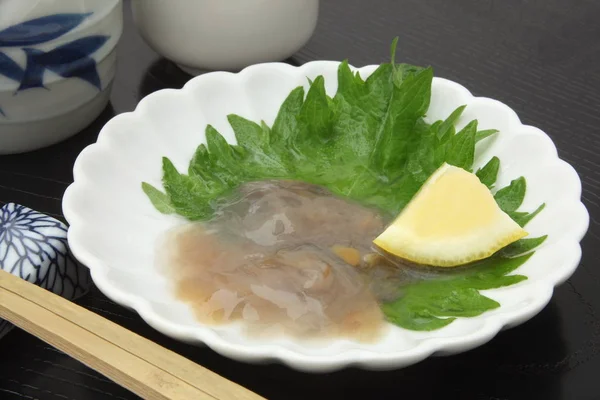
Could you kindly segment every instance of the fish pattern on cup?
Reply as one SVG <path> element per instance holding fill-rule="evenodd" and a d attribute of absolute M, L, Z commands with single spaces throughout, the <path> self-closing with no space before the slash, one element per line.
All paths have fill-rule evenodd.
<path fill-rule="evenodd" d="M 65 78 L 80 78 L 101 91 L 101 84 L 96 62 L 91 56 L 107 42 L 110 36 L 102 35 L 93 35 L 77 39 L 57 47 L 47 52 L 31 47 L 57 39 L 76 28 L 93 13 L 87 13 L 81 14 L 71 13 L 69 14 L 55 14 L 30 20 L 8 27 L 0 32 L 0 48 L 20 47 L 26 56 L 26 66 L 22 67 L 5 53 L 0 50 L 0 74 L 19 83 L 17 92 L 34 88 L 44 88 L 44 74 L 48 70 Z M 0 117 L 9 118 L 5 113 L 0 106 Z"/>
<path fill-rule="evenodd" d="M 77 262 L 70 252 L 67 241 L 67 226 L 61 221 L 21 205 L 10 203 L 0 208 L 0 269 L 12 274 L 70 300 L 74 300 L 86 294 L 91 285 L 89 270 Z M 13 326 L 0 318 L 0 337 L 7 333 Z"/>

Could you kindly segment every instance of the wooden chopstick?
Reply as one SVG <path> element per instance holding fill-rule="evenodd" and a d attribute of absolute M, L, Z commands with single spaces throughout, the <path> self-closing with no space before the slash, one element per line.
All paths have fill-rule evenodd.
<path fill-rule="evenodd" d="M 83 363 L 136 394 L 144 399 L 175 400 L 256 400 L 264 398 L 167 349 L 65 299 L 8 273 L 0 270 L 0 317 L 7 320 Z"/>

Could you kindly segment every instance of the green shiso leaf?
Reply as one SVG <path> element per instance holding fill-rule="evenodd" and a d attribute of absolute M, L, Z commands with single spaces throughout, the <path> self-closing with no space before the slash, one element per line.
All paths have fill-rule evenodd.
<path fill-rule="evenodd" d="M 525 254 L 530 252 L 541 245 L 547 238 L 547 235 L 540 237 L 532 238 L 528 238 L 522 239 L 509 245 L 500 251 L 498 254 L 504 257 L 510 258 Z"/>
<path fill-rule="evenodd" d="M 502 210 L 508 213 L 516 211 L 521 205 L 524 199 L 526 191 L 526 182 L 524 178 L 520 176 L 520 178 L 513 180 L 510 185 L 498 191 L 495 195 L 495 199 L 498 204 Z"/>
<path fill-rule="evenodd" d="M 493 157 L 485 166 L 478 170 L 476 174 L 482 183 L 489 187 L 488 188 L 492 189 L 496 181 L 500 166 L 500 161 L 497 157 Z"/>
<path fill-rule="evenodd" d="M 541 204 L 537 209 L 530 213 L 528 212 L 522 212 L 516 211 L 512 212 L 508 212 L 508 215 L 516 222 L 522 227 L 524 227 L 536 216 L 545 208 L 545 204 Z"/>
<path fill-rule="evenodd" d="M 383 305 L 382 309 L 386 317 L 390 322 L 407 329 L 423 331 L 429 331 L 445 326 L 457 317 L 473 317 L 500 306 L 497 302 L 479 293 L 479 291 L 507 286 L 523 281 L 528 278 L 521 275 L 506 275 L 516 269 L 528 260 L 531 255 L 525 255 L 516 258 L 494 257 L 472 264 L 469 268 L 458 272 L 452 271 L 445 277 L 435 280 L 422 281 L 400 289 L 401 294 L 398 300 Z"/>
<path fill-rule="evenodd" d="M 487 130 L 482 130 L 477 132 L 476 137 L 476 142 L 478 142 L 491 136 L 499 132 L 498 131 L 498 130 L 493 129 L 489 129 Z"/>
<path fill-rule="evenodd" d="M 144 182 L 142 184 L 142 188 L 145 193 L 148 197 L 156 209 L 160 212 L 164 214 L 171 214 L 175 213 L 175 208 L 174 208 L 168 195 L 155 188 L 155 187 L 149 184 Z"/>

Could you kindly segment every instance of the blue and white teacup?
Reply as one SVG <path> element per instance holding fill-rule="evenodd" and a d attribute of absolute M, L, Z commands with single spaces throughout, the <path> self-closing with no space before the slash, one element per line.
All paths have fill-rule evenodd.
<path fill-rule="evenodd" d="M 59 142 L 77 133 L 93 121 L 107 105 L 111 86 L 116 70 L 116 47 L 123 30 L 122 0 L 71 0 L 49 1 L 27 0 L 1 0 L 0 5 L 0 154 L 17 153 L 33 150 Z"/>

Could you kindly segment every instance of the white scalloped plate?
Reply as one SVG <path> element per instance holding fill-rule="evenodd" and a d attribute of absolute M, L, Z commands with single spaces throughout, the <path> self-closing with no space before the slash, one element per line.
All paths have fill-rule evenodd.
<path fill-rule="evenodd" d="M 74 166 L 74 182 L 64 195 L 63 210 L 70 225 L 69 242 L 74 255 L 91 269 L 93 280 L 102 292 L 117 303 L 134 309 L 154 328 L 176 339 L 197 344 L 204 343 L 222 355 L 241 361 L 254 362 L 280 361 L 296 369 L 317 372 L 330 371 L 353 365 L 371 369 L 391 369 L 413 364 L 433 354 L 446 355 L 465 351 L 486 343 L 502 329 L 513 327 L 533 317 L 549 302 L 554 287 L 563 282 L 574 272 L 581 258 L 580 242 L 588 228 L 589 216 L 581 201 L 581 182 L 574 168 L 558 158 L 555 146 L 546 134 L 534 127 L 523 125 L 510 107 L 491 99 L 474 97 L 462 85 L 435 77 L 428 120 L 444 119 L 458 106 L 466 104 L 467 108 L 459 123 L 460 127 L 476 117 L 481 129 L 497 128 L 501 132 L 479 144 L 475 167 L 483 165 L 494 154 L 501 159 L 502 165 L 497 187 L 502 187 L 518 176 L 526 176 L 528 188 L 523 210 L 532 210 L 545 201 L 546 209 L 527 226 L 532 236 L 548 234 L 549 238 L 528 262 L 517 270 L 530 278 L 514 286 L 483 292 L 501 303 L 501 307 L 474 318 L 461 318 L 444 328 L 430 332 L 414 332 L 390 325 L 384 338 L 375 344 L 365 344 L 344 340 L 333 340 L 323 343 L 298 342 L 286 338 L 265 341 L 244 336 L 237 324 L 217 328 L 200 325 L 194 318 L 189 308 L 174 297 L 169 281 L 154 267 L 155 242 L 162 231 L 185 222 L 178 217 L 162 215 L 155 210 L 140 188 L 140 182 L 145 181 L 161 187 L 161 157 L 168 156 L 179 170 L 185 170 L 197 145 L 204 140 L 204 129 L 209 122 L 230 141 L 235 140 L 225 115 L 235 113 L 255 121 L 262 120 L 272 124 L 281 103 L 295 86 L 308 85 L 307 78 L 324 75 L 328 94 L 334 95 L 337 85 L 337 62 L 317 61 L 296 68 L 279 62 L 252 66 L 237 74 L 216 72 L 193 78 L 182 90 L 161 90 L 143 99 L 134 112 L 118 115 L 104 127 L 97 142 L 81 152 Z M 364 78 L 374 71 L 376 65 L 358 69 Z"/>

